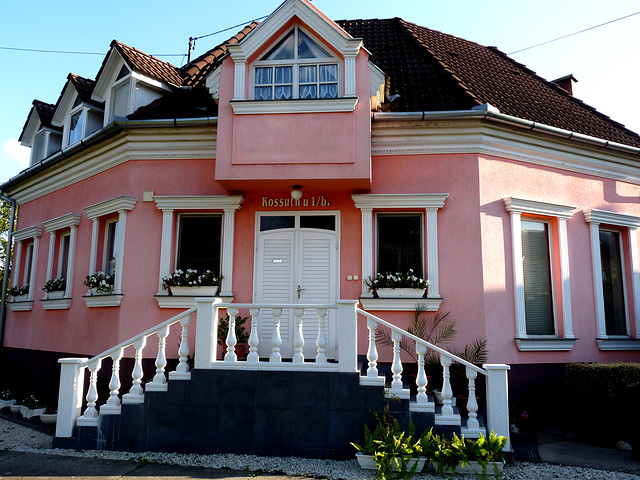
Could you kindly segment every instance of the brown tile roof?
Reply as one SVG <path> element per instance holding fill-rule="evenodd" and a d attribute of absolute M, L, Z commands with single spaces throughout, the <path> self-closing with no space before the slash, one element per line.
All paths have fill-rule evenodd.
<path fill-rule="evenodd" d="M 133 48 L 113 39 L 110 46 L 116 49 L 130 68 L 135 71 L 146 75 L 157 80 L 160 80 L 172 85 L 179 86 L 183 84 L 183 79 L 178 68 L 171 64 Z M 104 62 L 97 76 L 98 78 L 101 72 L 104 67 Z"/>
<path fill-rule="evenodd" d="M 195 85 L 201 82 L 212 69 L 218 65 L 222 57 L 227 54 L 227 44 L 237 44 L 244 38 L 260 23 L 258 22 L 253 22 L 247 26 L 222 44 L 217 46 L 203 54 L 180 69 L 182 74 L 185 78 L 184 85 Z"/>
<path fill-rule="evenodd" d="M 410 23 L 398 18 L 381 20 L 344 20 L 336 22 L 354 37 L 363 38 L 365 47 L 372 53 L 372 59 L 390 78 L 390 94 L 396 93 L 401 96 L 390 105 L 394 111 L 431 111 L 464 110 L 486 103 L 492 104 L 504 114 L 623 144 L 640 147 L 640 136 L 569 94 L 556 85 L 543 79 L 527 68 L 511 59 L 494 47 L 486 47 L 479 44 Z"/>
<path fill-rule="evenodd" d="M 46 103 L 38 100 L 34 100 L 33 105 L 37 112 L 41 122 L 42 126 L 52 128 L 58 128 L 56 127 L 52 127 L 51 123 L 52 119 L 55 109 L 55 105 Z"/>
<path fill-rule="evenodd" d="M 78 94 L 80 98 L 83 102 L 96 103 L 90 98 L 96 83 L 94 80 L 88 79 L 72 73 L 68 74 L 68 80 L 72 83 Z"/>
<path fill-rule="evenodd" d="M 203 84 L 192 88 L 177 89 L 173 93 L 166 94 L 147 105 L 141 107 L 132 114 L 127 117 L 132 120 L 145 119 L 164 119 L 187 118 L 214 117 L 218 115 L 218 108 L 216 103 L 211 96 L 207 88 Z"/>

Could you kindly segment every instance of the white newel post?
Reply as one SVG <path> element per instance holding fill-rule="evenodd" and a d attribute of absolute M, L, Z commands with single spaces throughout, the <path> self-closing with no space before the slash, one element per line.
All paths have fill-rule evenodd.
<path fill-rule="evenodd" d="M 338 330 L 338 348 L 339 372 L 357 372 L 357 310 L 358 300 L 339 300 L 337 303 L 339 307 Z"/>
<path fill-rule="evenodd" d="M 508 374 L 509 366 L 502 364 L 486 364 L 482 366 L 488 373 L 486 379 L 487 421 L 488 433 L 492 430 L 498 435 L 505 436 L 508 440 L 503 451 L 511 451 L 509 431 L 509 411 L 508 388 Z"/>
<path fill-rule="evenodd" d="M 199 369 L 211 369 L 212 362 L 216 361 L 217 337 L 217 329 L 218 323 L 216 317 L 217 309 L 215 305 L 223 301 L 219 298 L 212 300 L 211 298 L 195 298 L 197 308 L 196 331 L 194 368 Z"/>
<path fill-rule="evenodd" d="M 72 437 L 75 429 L 77 419 L 80 415 L 83 401 L 84 381 L 84 369 L 80 369 L 79 365 L 88 360 L 87 358 L 64 358 L 57 360 L 61 367 L 58 402 L 58 411 L 56 425 L 56 437 L 68 438 Z"/>

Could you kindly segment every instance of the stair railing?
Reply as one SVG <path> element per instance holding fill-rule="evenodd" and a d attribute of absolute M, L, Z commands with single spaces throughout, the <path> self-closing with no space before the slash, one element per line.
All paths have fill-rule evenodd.
<path fill-rule="evenodd" d="M 165 391 L 167 387 L 167 376 L 165 371 L 167 365 L 166 340 L 172 326 L 179 323 L 181 327 L 180 342 L 178 350 L 179 361 L 175 371 L 169 373 L 169 379 L 184 380 L 190 379 L 188 332 L 192 314 L 198 309 L 193 307 L 92 358 L 64 358 L 59 360 L 61 371 L 56 428 L 56 437 L 72 437 L 75 425 L 90 426 L 97 426 L 99 414 L 120 414 L 122 404 L 139 404 L 144 402 L 144 391 Z M 158 336 L 158 347 L 155 363 L 155 374 L 151 382 L 142 387 L 142 380 L 144 376 L 142 360 L 148 337 Z M 131 373 L 132 386 L 129 392 L 120 398 L 120 362 L 128 346 L 135 349 L 133 369 Z M 98 396 L 97 379 L 102 363 L 107 358 L 112 358 L 112 370 L 109 385 L 110 394 L 105 404 L 97 408 Z M 86 396 L 87 407 L 82 413 L 85 373 L 86 368 L 89 372 L 89 384 Z"/>

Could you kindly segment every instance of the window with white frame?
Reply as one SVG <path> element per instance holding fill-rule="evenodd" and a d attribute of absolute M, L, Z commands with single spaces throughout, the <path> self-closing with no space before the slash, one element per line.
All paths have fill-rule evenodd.
<path fill-rule="evenodd" d="M 80 223 L 81 215 L 76 213 L 71 213 L 43 222 L 45 230 L 49 233 L 49 248 L 46 280 L 59 279 L 64 279 L 66 283 L 63 298 L 52 302 L 43 302 L 44 309 L 65 309 L 70 307 L 73 282 L 74 263 L 77 232 L 77 227 Z M 45 300 L 50 299 L 49 293 L 45 293 Z"/>
<path fill-rule="evenodd" d="M 426 305 L 427 310 L 437 311 L 441 302 L 438 265 L 437 220 L 438 210 L 443 207 L 448 194 L 353 194 L 352 198 L 356 206 L 362 213 L 362 282 L 378 273 L 399 272 L 406 273 L 411 267 L 415 274 L 430 280 L 426 299 L 376 299 L 363 283 L 362 296 L 361 300 L 365 309 L 384 310 L 414 310 L 418 303 Z"/>
<path fill-rule="evenodd" d="M 34 136 L 31 146 L 30 166 L 46 158 L 61 149 L 62 137 L 59 132 L 50 131 L 49 129 L 41 128 Z"/>
<path fill-rule="evenodd" d="M 637 230 L 640 226 L 640 217 L 595 209 L 584 210 L 585 219 L 590 224 L 597 330 L 597 341 L 601 350 L 640 350 L 640 274 Z M 634 312 L 633 324 L 636 338 L 632 338 L 630 311 Z M 628 252 L 627 259 L 624 252 Z"/>
<path fill-rule="evenodd" d="M 233 243 L 235 211 L 241 207 L 244 197 L 237 195 L 227 196 L 153 196 L 157 208 L 163 212 L 163 219 L 158 293 L 156 299 L 161 308 L 174 308 L 178 306 L 188 306 L 189 299 L 168 296 L 168 291 L 163 289 L 163 278 L 177 269 L 192 268 L 198 270 L 211 270 L 222 275 L 219 296 L 232 297 L 233 273 Z M 177 235 L 173 235 L 177 221 Z M 175 244 L 173 238 L 177 238 Z"/>
<path fill-rule="evenodd" d="M 299 27 L 294 27 L 268 52 L 258 61 L 254 65 L 254 100 L 308 99 L 323 98 L 338 98 L 338 91 L 339 65 L 337 59 Z"/>
<path fill-rule="evenodd" d="M 106 306 L 116 306 L 120 305 L 122 294 L 122 285 L 124 265 L 124 255 L 127 212 L 133 209 L 138 199 L 126 196 L 120 196 L 85 208 L 88 217 L 93 223 L 89 270 L 90 276 L 99 270 L 114 275 L 114 284 L 110 295 L 84 296 L 85 301 L 89 307 Z M 102 244 L 102 253 L 100 257 L 98 252 L 101 236 L 103 239 Z M 100 264 L 98 258 L 103 258 Z"/>
<path fill-rule="evenodd" d="M 36 288 L 34 284 L 36 277 L 39 242 L 42 232 L 42 227 L 32 226 L 14 232 L 13 239 L 17 244 L 13 261 L 12 280 L 12 286 L 22 286 L 29 285 L 29 291 L 27 295 L 27 299 L 28 305 L 18 306 L 13 306 L 11 310 L 31 310 L 32 302 Z"/>
<path fill-rule="evenodd" d="M 66 129 L 66 145 L 70 146 L 85 138 L 98 130 L 102 127 L 103 119 L 103 111 L 97 108 L 89 106 L 82 102 L 79 96 L 76 96 L 76 99 L 70 112 Z"/>
<path fill-rule="evenodd" d="M 110 117 L 117 116 L 124 117 L 130 113 L 129 109 L 131 88 L 131 72 L 127 67 L 123 65 L 111 90 L 111 108 Z"/>
<path fill-rule="evenodd" d="M 573 333 L 571 306 L 568 252 L 567 220 L 572 216 L 576 207 L 517 198 L 510 197 L 503 199 L 507 210 L 511 215 L 511 239 L 516 319 L 516 342 L 520 351 L 571 350 L 576 340 Z M 552 269 L 555 264 L 559 264 L 559 272 Z M 551 245 L 557 245 L 559 251 L 554 251 Z"/>
<path fill-rule="evenodd" d="M 29 285 L 31 288 L 32 271 L 34 256 L 34 241 L 25 244 L 25 252 L 24 271 L 22 285 Z"/>

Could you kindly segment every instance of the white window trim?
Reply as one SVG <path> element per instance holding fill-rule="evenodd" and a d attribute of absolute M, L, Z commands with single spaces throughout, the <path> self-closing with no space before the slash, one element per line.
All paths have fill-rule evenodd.
<path fill-rule="evenodd" d="M 33 259 L 31 263 L 30 286 L 26 301 L 22 306 L 17 306 L 12 307 L 12 311 L 28 311 L 32 309 L 35 287 L 34 283 L 36 276 L 39 241 L 43 230 L 41 226 L 32 226 L 17 231 L 13 233 L 13 238 L 17 245 L 14 261 L 15 268 L 12 274 L 12 286 L 18 286 L 21 274 L 20 269 L 20 264 L 23 246 L 23 242 L 29 240 L 33 240 Z"/>
<path fill-rule="evenodd" d="M 573 333 L 571 305 L 568 239 L 566 222 L 573 214 L 577 207 L 511 197 L 503 199 L 507 210 L 511 215 L 512 260 L 513 265 L 514 287 L 516 314 L 516 342 L 520 351 L 543 351 L 572 350 L 576 340 Z M 527 335 L 526 330 L 524 291 L 524 275 L 522 258 L 521 214 L 537 216 L 555 217 L 558 221 L 558 236 L 562 301 L 563 323 L 564 336 L 537 336 Z"/>
<path fill-rule="evenodd" d="M 590 230 L 592 253 L 592 262 L 594 283 L 597 330 L 597 342 L 601 350 L 640 350 L 640 263 L 638 255 L 638 238 L 637 231 L 640 226 L 640 217 L 596 209 L 588 209 L 583 211 L 586 221 L 590 226 Z M 602 280 L 599 232 L 601 224 L 627 228 L 629 241 L 629 261 L 622 264 L 625 269 L 625 263 L 631 267 L 633 300 L 635 316 L 633 320 L 635 324 L 636 336 L 634 340 L 627 336 L 611 336 L 606 334 L 606 328 L 604 306 L 604 298 Z M 625 287 L 625 303 L 627 303 L 627 291 Z M 629 324 L 627 320 L 627 332 L 629 332 Z"/>
<path fill-rule="evenodd" d="M 245 198 L 240 195 L 219 196 L 153 196 L 157 208 L 162 211 L 163 215 L 159 277 L 159 286 L 156 299 L 161 308 L 178 308 L 184 306 L 183 302 L 176 305 L 176 299 L 169 297 L 167 291 L 162 288 L 162 278 L 171 273 L 171 254 L 173 250 L 174 214 L 176 210 L 187 213 L 222 210 L 223 214 L 222 235 L 222 248 L 221 271 L 223 278 L 221 282 L 219 296 L 228 297 L 233 297 L 232 287 L 233 283 L 233 242 L 235 227 L 235 211 L 239 209 Z"/>
<path fill-rule="evenodd" d="M 353 194 L 352 198 L 356 207 L 362 211 L 362 293 L 361 300 L 365 309 L 370 310 L 414 310 L 417 304 L 426 304 L 428 311 L 437 311 L 442 301 L 439 284 L 438 252 L 437 215 L 438 210 L 444 206 L 449 194 Z M 430 283 L 426 299 L 373 299 L 373 295 L 364 284 L 364 280 L 373 275 L 375 258 L 373 243 L 375 209 L 396 210 L 398 214 L 409 210 L 422 209 L 426 210 L 426 234 L 423 239 L 426 243 L 427 277 Z"/>
<path fill-rule="evenodd" d="M 130 70 L 128 74 L 119 80 L 114 82 L 109 91 L 109 100 L 108 98 L 109 111 L 108 115 L 105 117 L 112 118 L 115 116 L 114 109 L 115 111 L 114 101 L 115 103 L 115 90 L 125 84 L 128 84 L 127 114 L 132 113 L 130 111 L 132 108 L 136 85 L 136 81 L 133 76 Z"/>
<path fill-rule="evenodd" d="M 43 222 L 45 230 L 49 233 L 50 237 L 48 256 L 47 272 L 46 281 L 53 279 L 53 265 L 55 254 L 55 244 L 59 230 L 69 228 L 70 232 L 66 235 L 70 235 L 69 246 L 69 254 L 67 264 L 67 271 L 66 286 L 64 296 L 69 301 L 54 301 L 57 308 L 69 308 L 72 293 L 75 252 L 75 248 L 77 237 L 77 228 L 81 219 L 81 214 L 75 213 L 71 213 Z M 60 242 L 58 257 L 58 277 L 60 276 L 61 268 L 60 261 L 62 257 L 62 242 Z M 46 293 L 44 300 L 48 300 Z M 50 309 L 47 303 L 46 309 Z"/>
<path fill-rule="evenodd" d="M 252 114 L 298 113 L 345 112 L 353 112 L 358 102 L 358 97 L 338 97 L 340 98 L 318 99 L 301 99 L 279 100 L 244 100 L 240 101 L 234 100 L 230 102 L 232 108 L 235 114 L 241 115 Z"/>
<path fill-rule="evenodd" d="M 119 306 L 122 296 L 122 284 L 124 261 L 124 253 L 127 212 L 133 209 L 138 199 L 133 197 L 124 196 L 120 196 L 103 202 L 86 207 L 84 209 L 89 219 L 93 221 L 91 249 L 90 254 L 89 274 L 96 273 L 96 268 L 98 241 L 98 237 L 100 217 L 118 212 L 118 218 L 119 224 L 116 241 L 116 250 L 121 253 L 116 260 L 116 267 L 114 283 L 114 287 L 111 295 L 98 295 L 93 297 L 102 297 L 98 300 L 89 296 L 83 297 L 88 307 L 99 306 Z"/>

